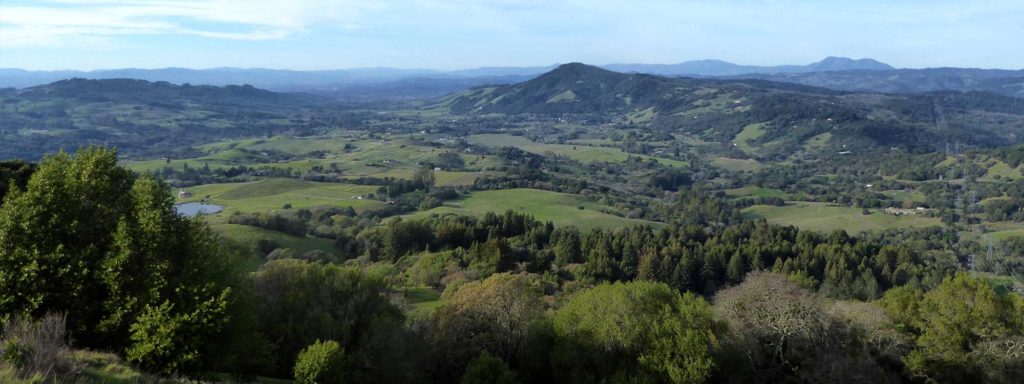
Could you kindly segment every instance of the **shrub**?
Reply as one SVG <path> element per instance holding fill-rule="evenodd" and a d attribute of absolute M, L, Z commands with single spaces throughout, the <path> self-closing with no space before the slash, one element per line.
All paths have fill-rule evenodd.
<path fill-rule="evenodd" d="M 21 376 L 26 377 L 39 376 L 50 377 L 69 368 L 70 364 L 67 358 L 68 348 L 65 342 L 66 331 L 65 324 L 65 315 L 49 314 L 36 321 L 21 317 L 12 318 L 3 324 L 0 336 L 0 365 L 9 365 L 16 369 Z"/>
<path fill-rule="evenodd" d="M 321 342 L 319 340 L 299 353 L 294 369 L 295 383 L 300 384 L 316 384 L 343 383 L 343 369 L 344 351 L 336 341 Z"/>
<path fill-rule="evenodd" d="M 503 360 L 490 354 L 485 350 L 468 365 L 460 381 L 461 384 L 513 384 L 517 383 L 514 373 Z"/>

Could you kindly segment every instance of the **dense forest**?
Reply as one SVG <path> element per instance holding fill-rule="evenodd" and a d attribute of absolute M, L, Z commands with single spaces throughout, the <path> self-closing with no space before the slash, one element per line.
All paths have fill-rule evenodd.
<path fill-rule="evenodd" d="M 296 218 L 237 218 L 258 225 L 333 232 L 342 257 L 269 251 L 255 270 L 247 268 L 249 250 L 212 232 L 201 220 L 177 215 L 169 189 L 162 181 L 121 167 L 113 150 L 92 148 L 49 156 L 36 167 L 6 162 L 3 181 L 11 186 L 0 207 L 0 308 L 3 322 L 3 367 L 30 375 L 74 371 L 66 355 L 68 348 L 112 351 L 150 374 L 203 379 L 295 378 L 296 382 L 677 382 L 1015 382 L 1024 368 L 1024 298 L 963 270 L 951 251 L 958 234 L 939 228 L 881 232 L 820 234 L 742 217 L 736 204 L 696 187 L 681 189 L 668 210 L 672 219 L 659 229 L 644 226 L 588 230 L 555 226 L 515 212 L 469 217 L 436 214 L 423 220 L 396 218 L 374 221 L 351 211 L 310 210 Z M 441 288 L 447 301 L 430 314 L 407 311 L 398 300 L 419 284 Z M 424 174 L 412 190 L 432 184 Z"/>

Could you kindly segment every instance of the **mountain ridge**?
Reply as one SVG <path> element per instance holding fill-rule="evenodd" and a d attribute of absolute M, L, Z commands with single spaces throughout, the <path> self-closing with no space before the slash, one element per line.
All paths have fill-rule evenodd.
<path fill-rule="evenodd" d="M 555 69 L 556 65 L 528 67 L 487 67 L 450 71 L 420 69 L 364 68 L 335 70 L 305 71 L 227 67 L 198 70 L 183 68 L 102 70 L 86 72 L 78 71 L 29 71 L 18 69 L 0 69 L 0 87 L 26 88 L 68 78 L 128 78 L 184 84 L 220 86 L 250 84 L 256 87 L 281 92 L 312 92 L 342 100 L 380 100 L 436 97 L 482 85 L 515 83 L 525 81 Z M 598 67 L 624 73 L 644 73 L 662 76 L 739 79 L 757 79 L 806 85 L 846 91 L 892 93 L 916 93 L 947 90 L 992 92 L 1024 99 L 1024 70 L 964 68 L 947 67 L 916 69 L 897 69 L 872 59 L 853 59 L 831 56 L 807 65 L 751 66 L 735 64 L 720 60 L 697 60 L 674 64 L 611 64 Z"/>
<path fill-rule="evenodd" d="M 557 65 L 508 67 L 494 66 L 447 71 L 431 69 L 405 69 L 385 67 L 358 68 L 308 71 L 280 69 L 223 67 L 196 69 L 173 67 L 150 69 L 133 68 L 103 69 L 88 71 L 69 70 L 37 71 L 14 68 L 0 68 L 0 87 L 24 88 L 29 86 L 47 84 L 57 80 L 72 78 L 106 79 L 111 78 L 133 78 L 151 81 L 165 81 L 178 84 L 190 83 L 196 85 L 233 85 L 250 84 L 255 86 L 279 91 L 306 90 L 315 85 L 324 86 L 346 84 L 386 83 L 409 78 L 459 78 L 514 76 L 535 76 L 555 69 Z M 708 63 L 731 68 L 759 69 L 770 73 L 779 72 L 798 72 L 803 68 L 819 67 L 828 61 L 830 67 L 834 67 L 867 60 L 889 68 L 889 66 L 870 59 L 851 59 L 836 57 L 828 57 L 821 61 L 807 65 L 761 66 L 746 66 L 719 60 L 703 60 L 689 61 L 673 64 L 609 64 L 601 67 L 628 73 L 630 66 L 644 66 L 653 70 L 660 68 L 687 68 L 688 62 L 698 66 L 703 65 L 709 67 L 704 71 L 690 72 L 675 70 L 671 72 L 651 72 L 657 74 L 714 76 L 757 72 L 753 70 L 737 72 L 712 68 Z"/>

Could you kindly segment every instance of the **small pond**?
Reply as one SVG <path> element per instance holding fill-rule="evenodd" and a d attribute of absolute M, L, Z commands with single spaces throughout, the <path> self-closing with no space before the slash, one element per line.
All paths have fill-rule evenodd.
<path fill-rule="evenodd" d="M 179 215 L 191 217 L 193 216 L 218 213 L 223 211 L 223 206 L 219 205 L 197 202 L 192 202 L 175 205 L 175 209 Z"/>

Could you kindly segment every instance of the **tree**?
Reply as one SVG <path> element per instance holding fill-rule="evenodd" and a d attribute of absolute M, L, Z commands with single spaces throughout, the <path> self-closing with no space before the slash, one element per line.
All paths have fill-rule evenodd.
<path fill-rule="evenodd" d="M 698 383 L 707 379 L 713 366 L 710 349 L 715 345 L 710 308 L 704 300 L 691 294 L 681 295 L 664 284 L 645 281 L 625 283 L 603 284 L 577 294 L 554 314 L 553 323 L 556 345 L 552 358 L 555 371 L 562 382 L 615 382 L 624 381 L 647 382 Z"/>
<path fill-rule="evenodd" d="M 335 341 L 322 342 L 319 340 L 300 352 L 296 359 L 294 374 L 296 384 L 340 384 L 344 382 L 343 375 L 344 349 Z"/>
<path fill-rule="evenodd" d="M 238 276 L 233 264 L 240 255 L 227 252 L 202 223 L 176 215 L 169 187 L 149 177 L 139 177 L 117 165 L 116 151 L 89 147 L 72 156 L 62 152 L 44 159 L 23 190 L 12 190 L 0 212 L 0 316 L 25 315 L 38 318 L 49 312 L 67 312 L 69 330 L 81 346 L 122 350 L 130 360 L 156 372 L 197 373 L 201 368 L 201 356 L 209 344 L 205 340 L 218 333 L 225 323 L 224 311 L 230 300 L 230 287 Z"/>
<path fill-rule="evenodd" d="M 846 321 L 832 314 L 820 297 L 792 282 L 785 275 L 757 272 L 748 275 L 742 284 L 719 292 L 715 297 L 715 310 L 719 318 L 729 324 L 729 331 L 723 343 L 727 355 L 741 356 L 744 367 L 730 367 L 736 376 L 755 382 L 876 382 L 882 377 L 870 357 L 856 330 L 851 328 Z"/>
<path fill-rule="evenodd" d="M 257 374 L 276 377 L 289 377 L 301 350 L 319 340 L 336 340 L 345 352 L 344 372 L 347 378 L 354 382 L 377 381 L 401 382 L 409 380 L 409 375 L 416 374 L 408 354 L 414 345 L 403 327 L 404 318 L 400 310 L 384 295 L 389 288 L 382 277 L 370 274 L 358 268 L 315 263 L 294 259 L 269 261 L 250 277 L 255 303 L 251 310 L 258 314 L 258 333 L 271 342 L 270 349 L 274 351 L 272 364 L 255 368 Z"/>
<path fill-rule="evenodd" d="M 0 162 L 0 206 L 2 206 L 4 198 L 8 191 L 13 188 L 23 189 L 27 185 L 28 181 L 35 169 L 35 165 L 33 164 L 18 160 L 5 160 Z"/>
<path fill-rule="evenodd" d="M 917 346 L 905 360 L 914 373 L 938 382 L 1012 382 L 1020 373 L 1013 370 L 1024 367 L 1024 359 L 1018 343 L 1024 341 L 1024 299 L 1017 295 L 1000 295 L 986 279 L 974 278 L 964 272 L 945 279 L 934 289 L 925 293 L 909 289 L 894 289 L 886 293 L 882 300 L 883 306 L 895 320 L 899 329 L 916 337 Z"/>
<path fill-rule="evenodd" d="M 433 170 L 429 168 L 424 167 L 416 170 L 413 179 L 414 183 L 418 185 L 424 189 L 430 189 L 435 185 L 436 179 L 435 175 Z"/>
<path fill-rule="evenodd" d="M 461 384 L 517 384 L 514 372 L 511 371 L 506 363 L 499 358 L 490 354 L 485 350 L 468 365 L 460 381 Z"/>
<path fill-rule="evenodd" d="M 434 377 L 443 382 L 455 381 L 467 365 L 484 350 L 514 367 L 525 364 L 527 344 L 533 334 L 540 329 L 544 306 L 541 300 L 541 293 L 525 274 L 494 274 L 483 281 L 468 283 L 460 287 L 448 302 L 436 312 L 431 320 L 430 342 L 432 347 Z"/>
<path fill-rule="evenodd" d="M 727 278 L 731 284 L 737 284 L 742 281 L 747 271 L 748 263 L 742 252 L 736 251 L 730 259 L 727 268 Z"/>

